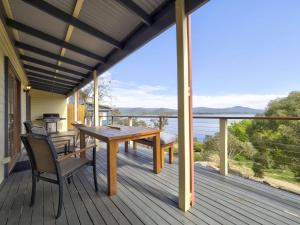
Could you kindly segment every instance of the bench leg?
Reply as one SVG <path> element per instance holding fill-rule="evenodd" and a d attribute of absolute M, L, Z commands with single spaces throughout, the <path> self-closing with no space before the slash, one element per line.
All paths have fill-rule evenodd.
<path fill-rule="evenodd" d="M 129 143 L 127 140 L 125 143 L 125 153 L 128 153 Z"/>
<path fill-rule="evenodd" d="M 169 149 L 169 163 L 172 164 L 174 163 L 174 146 L 171 146 Z"/>
<path fill-rule="evenodd" d="M 136 150 L 137 146 L 137 144 L 134 140 L 133 142 L 133 149 Z"/>

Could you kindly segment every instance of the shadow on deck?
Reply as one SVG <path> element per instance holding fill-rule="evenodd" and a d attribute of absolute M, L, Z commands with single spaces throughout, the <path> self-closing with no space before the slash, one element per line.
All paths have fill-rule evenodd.
<path fill-rule="evenodd" d="M 195 170 L 196 205 L 192 209 L 185 213 L 177 209 L 178 175 L 177 163 L 170 165 L 166 162 L 165 167 L 159 175 L 152 174 L 152 152 L 144 149 L 132 150 L 127 155 L 121 148 L 118 158 L 118 194 L 112 198 L 106 195 L 106 151 L 102 148 L 97 154 L 99 193 L 94 193 L 91 170 L 87 169 L 83 172 L 78 173 L 71 184 L 66 184 L 64 191 L 64 204 L 62 216 L 55 221 L 55 213 L 57 205 L 57 186 L 43 182 L 38 183 L 36 203 L 33 208 L 29 208 L 31 181 L 31 176 L 29 171 L 14 173 L 0 189 L 0 224 L 68 224 L 72 225 L 81 224 L 87 225 L 94 224 L 179 224 L 300 224 L 300 196 L 296 195 L 258 183 L 235 176 L 224 177 L 215 172 L 196 165 Z"/>

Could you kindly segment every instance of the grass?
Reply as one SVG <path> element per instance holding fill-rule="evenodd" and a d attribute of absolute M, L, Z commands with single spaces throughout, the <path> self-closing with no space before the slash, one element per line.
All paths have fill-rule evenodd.
<path fill-rule="evenodd" d="M 300 182 L 300 181 L 296 179 L 293 172 L 289 170 L 281 169 L 268 169 L 266 170 L 265 171 L 265 175 L 266 177 L 270 177 L 276 179 L 283 180 L 281 181 L 286 181 L 292 183 L 299 184 Z"/>
<path fill-rule="evenodd" d="M 254 173 L 252 169 L 253 161 L 249 160 L 235 160 L 229 159 L 229 167 L 230 173 L 245 177 L 256 180 L 261 182 L 263 181 L 268 183 L 272 186 L 277 187 L 300 194 L 299 189 L 300 185 L 300 181 L 295 178 L 294 174 L 291 170 L 283 169 L 269 169 L 265 170 L 264 178 L 260 178 L 254 177 Z M 219 158 L 218 154 L 214 154 L 210 156 L 207 162 L 208 165 L 218 170 L 219 164 Z M 203 158 L 199 152 L 194 152 L 194 161 L 204 161 Z"/>

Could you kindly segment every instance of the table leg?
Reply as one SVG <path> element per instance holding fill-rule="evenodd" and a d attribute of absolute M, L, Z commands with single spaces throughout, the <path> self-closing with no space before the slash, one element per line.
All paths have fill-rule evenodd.
<path fill-rule="evenodd" d="M 160 135 L 159 133 L 153 137 L 153 167 L 154 173 L 158 174 L 159 172 L 160 174 L 161 168 L 161 156 L 160 139 Z"/>
<path fill-rule="evenodd" d="M 164 160 L 165 162 L 164 157 L 164 150 L 166 150 L 162 148 L 160 149 L 161 157 L 161 168 L 164 168 Z"/>
<path fill-rule="evenodd" d="M 108 142 L 107 147 L 107 169 L 108 187 L 108 195 L 115 195 L 117 191 L 117 159 L 118 143 L 114 142 Z"/>
<path fill-rule="evenodd" d="M 125 152 L 128 153 L 129 143 L 127 140 L 125 143 Z"/>
<path fill-rule="evenodd" d="M 80 132 L 80 149 L 82 149 L 86 147 L 85 134 L 86 133 L 82 131 L 78 131 Z M 86 156 L 85 152 L 81 152 L 80 154 L 80 158 L 86 158 Z"/>

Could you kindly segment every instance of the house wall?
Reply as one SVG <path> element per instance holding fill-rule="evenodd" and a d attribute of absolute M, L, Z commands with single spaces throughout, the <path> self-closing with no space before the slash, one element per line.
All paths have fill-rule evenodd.
<path fill-rule="evenodd" d="M 0 184 L 4 178 L 4 166 L 2 160 L 5 156 L 5 143 L 4 138 L 5 132 L 4 134 L 5 109 L 5 105 L 4 100 L 5 96 L 4 95 L 5 90 L 4 83 L 5 85 L 4 67 L 4 53 L 0 48 L 0 122 L 1 120 L 0 125 Z"/>
<path fill-rule="evenodd" d="M 5 169 L 4 158 L 6 157 L 5 152 L 5 123 L 6 125 L 5 116 L 5 65 L 4 61 L 6 56 L 9 58 L 10 62 L 14 68 L 21 82 L 21 117 L 22 123 L 25 118 L 26 114 L 26 102 L 23 91 L 23 87 L 27 85 L 28 81 L 24 71 L 14 47 L 7 33 L 3 22 L 0 19 L 0 185 L 3 180 L 5 175 Z"/>
<path fill-rule="evenodd" d="M 31 101 L 31 120 L 35 122 L 39 122 L 35 120 L 39 118 L 45 113 L 59 113 L 60 117 L 65 118 L 67 118 L 67 100 L 66 96 L 54 93 L 37 90 L 33 89 L 30 91 Z M 67 131 L 67 119 L 63 120 L 58 123 L 58 130 L 61 131 Z"/>

